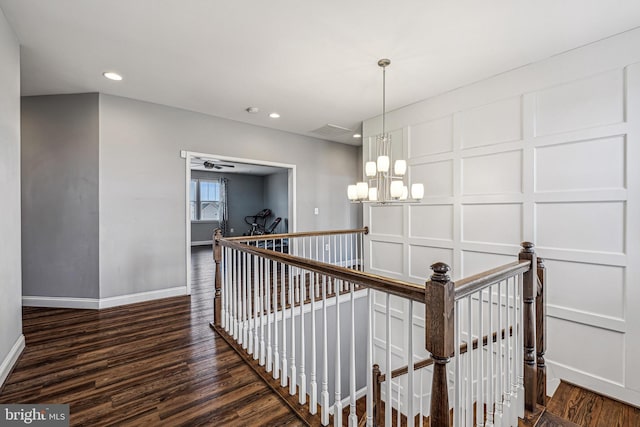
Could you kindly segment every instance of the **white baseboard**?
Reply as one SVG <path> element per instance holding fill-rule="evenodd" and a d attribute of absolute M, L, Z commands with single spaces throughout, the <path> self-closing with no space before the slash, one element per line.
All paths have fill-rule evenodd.
<path fill-rule="evenodd" d="M 0 387 L 3 385 L 11 370 L 17 361 L 18 358 L 24 349 L 25 347 L 25 337 L 21 334 L 16 341 L 9 352 L 0 365 Z"/>
<path fill-rule="evenodd" d="M 158 299 L 184 295 L 187 295 L 187 290 L 186 286 L 181 286 L 167 289 L 137 293 L 126 295 L 103 298 L 99 300 L 99 308 L 101 309 L 136 303 Z"/>
<path fill-rule="evenodd" d="M 64 308 L 83 309 L 98 309 L 100 305 L 100 300 L 96 298 L 85 298 L 63 297 L 32 296 L 31 296 L 22 296 L 22 306 L 33 307 Z"/>
<path fill-rule="evenodd" d="M 213 240 L 208 240 L 206 241 L 193 241 L 191 242 L 191 246 L 198 246 L 213 245 Z"/>
<path fill-rule="evenodd" d="M 37 307 L 60 308 L 87 309 L 102 309 L 141 302 L 176 296 L 187 295 L 187 290 L 186 286 L 182 286 L 171 288 L 158 290 L 98 299 L 94 298 L 51 297 L 35 296 L 22 296 L 22 306 Z"/>
<path fill-rule="evenodd" d="M 636 406 L 640 406 L 640 393 L 634 390 L 627 388 L 622 384 L 611 381 L 557 362 L 547 359 L 547 376 L 548 394 L 552 395 L 550 389 L 554 392 L 561 379 L 604 395 L 630 404 Z"/>

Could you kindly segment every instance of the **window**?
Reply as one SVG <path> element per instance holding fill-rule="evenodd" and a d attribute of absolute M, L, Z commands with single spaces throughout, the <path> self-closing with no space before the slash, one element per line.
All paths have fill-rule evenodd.
<path fill-rule="evenodd" d="M 209 179 L 197 178 L 191 180 L 190 189 L 191 221 L 219 221 L 220 217 L 219 213 L 220 197 L 220 180 L 216 179 Z"/>

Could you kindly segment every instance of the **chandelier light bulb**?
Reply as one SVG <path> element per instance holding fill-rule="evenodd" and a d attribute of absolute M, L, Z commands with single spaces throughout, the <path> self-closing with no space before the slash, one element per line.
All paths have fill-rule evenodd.
<path fill-rule="evenodd" d="M 369 195 L 369 191 L 368 184 L 365 182 L 359 182 L 356 184 L 357 192 L 357 198 L 362 200 L 367 199 Z"/>
<path fill-rule="evenodd" d="M 374 177 L 376 174 L 376 162 L 370 161 L 365 163 L 365 173 L 367 177 Z"/>
<path fill-rule="evenodd" d="M 400 200 L 407 200 L 408 196 L 408 190 L 407 186 L 403 186 L 402 189 L 402 195 L 400 196 Z"/>
<path fill-rule="evenodd" d="M 395 199 L 399 199 L 402 195 L 404 186 L 402 181 L 392 181 L 390 185 L 390 196 Z"/>
<path fill-rule="evenodd" d="M 389 171 L 390 161 L 390 160 L 389 156 L 384 155 L 377 157 L 377 167 L 378 171 L 385 173 Z"/>
<path fill-rule="evenodd" d="M 347 191 L 348 195 L 348 199 L 351 201 L 355 201 L 358 199 L 357 186 L 355 185 L 348 185 Z"/>
<path fill-rule="evenodd" d="M 394 171 L 395 175 L 400 176 L 404 176 L 406 172 L 407 168 L 407 162 L 404 160 L 396 160 L 394 166 Z"/>
<path fill-rule="evenodd" d="M 377 189 L 376 187 L 373 187 L 369 188 L 369 201 L 376 201 L 378 200 L 377 195 Z"/>
<path fill-rule="evenodd" d="M 424 185 L 421 183 L 413 183 L 411 187 L 411 198 L 417 200 L 421 200 L 424 196 Z"/>

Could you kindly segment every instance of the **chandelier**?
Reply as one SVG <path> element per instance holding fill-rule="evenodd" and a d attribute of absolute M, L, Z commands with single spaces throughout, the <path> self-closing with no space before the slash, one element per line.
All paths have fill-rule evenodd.
<path fill-rule="evenodd" d="M 366 182 L 359 182 L 353 185 L 349 185 L 347 189 L 348 199 L 353 202 L 385 204 L 413 202 L 421 200 L 424 195 L 424 187 L 422 183 L 409 184 L 405 179 L 407 170 L 407 161 L 402 159 L 393 160 L 392 151 L 392 143 L 390 134 L 386 133 L 386 104 L 386 67 L 391 64 L 389 59 L 380 59 L 377 64 L 383 69 L 383 85 L 382 102 L 383 106 L 382 121 L 382 133 L 376 137 L 376 161 L 368 161 L 365 165 Z"/>

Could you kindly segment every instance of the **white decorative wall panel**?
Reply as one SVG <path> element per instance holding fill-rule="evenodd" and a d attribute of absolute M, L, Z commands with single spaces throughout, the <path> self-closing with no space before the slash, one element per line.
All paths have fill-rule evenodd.
<path fill-rule="evenodd" d="M 547 330 L 548 334 L 547 349 L 547 357 L 560 365 L 570 366 L 574 369 L 585 372 L 608 381 L 623 384 L 624 370 L 624 334 L 551 317 L 547 317 Z"/>
<path fill-rule="evenodd" d="M 583 203 L 548 203 L 536 205 L 536 216 L 537 226 L 536 243 L 542 247 L 557 248 L 588 251 L 624 253 L 624 225 L 625 215 L 624 202 L 585 202 Z"/>
<path fill-rule="evenodd" d="M 601 138 L 540 147 L 536 149 L 535 167 L 536 191 L 542 192 L 549 191 L 583 190 L 606 189 L 621 189 L 625 187 L 625 136 L 614 136 L 606 138 Z M 571 165 L 570 169 L 567 165 Z"/>
<path fill-rule="evenodd" d="M 462 254 L 462 272 L 460 272 L 458 277 L 467 277 L 481 272 L 487 270 L 488 266 L 500 266 L 516 260 L 516 257 L 507 255 L 497 254 L 483 252 L 463 251 Z"/>
<path fill-rule="evenodd" d="M 453 195 L 453 162 L 450 160 L 436 162 L 417 164 L 410 166 L 410 174 L 412 182 L 419 182 L 423 183 L 425 191 L 425 198 L 443 196 L 449 196 Z"/>
<path fill-rule="evenodd" d="M 403 268 L 403 245 L 400 243 L 395 243 L 380 241 L 371 241 L 371 258 L 370 256 L 371 263 L 370 268 L 376 270 L 393 274 L 402 274 Z"/>
<path fill-rule="evenodd" d="M 519 150 L 465 158 L 462 161 L 462 172 L 463 186 L 462 193 L 465 195 L 488 194 L 497 194 L 522 193 L 522 152 Z"/>
<path fill-rule="evenodd" d="M 462 215 L 463 219 L 462 232 L 462 241 L 491 243 L 517 245 L 522 241 L 522 204 L 474 204 L 472 205 L 462 205 Z"/>
<path fill-rule="evenodd" d="M 372 234 L 381 235 L 389 235 L 402 236 L 403 232 L 403 209 L 401 205 L 391 206 L 377 206 L 370 206 L 371 211 L 369 227 Z"/>
<path fill-rule="evenodd" d="M 547 296 L 548 304 L 585 312 L 622 319 L 624 315 L 624 267 L 550 260 L 545 260 L 549 285 L 547 289 Z"/>
<path fill-rule="evenodd" d="M 444 240 L 449 241 L 453 239 L 453 205 L 410 205 L 409 220 L 410 228 L 409 233 L 410 237 Z"/>
<path fill-rule="evenodd" d="M 379 267 L 399 271 L 392 276 L 420 284 L 430 273 L 426 260 L 450 261 L 454 280 L 516 260 L 520 241 L 531 240 L 547 266 L 549 394 L 562 378 L 640 406 L 640 309 L 640 205 L 640 49 L 640 28 L 451 92 L 392 112 L 387 117 L 392 127 L 402 129 L 412 180 L 425 183 L 424 203 L 407 206 L 390 236 L 372 234 L 367 239 L 378 242 L 366 249 L 384 250 L 383 258 L 375 258 Z M 406 364 L 406 348 L 394 350 L 393 362 Z M 363 130 L 380 128 L 377 118 L 364 122 Z M 411 321 L 405 311 L 402 324 L 404 340 Z M 415 322 L 413 334 L 415 339 L 425 330 Z M 365 224 L 376 221 L 365 208 Z M 418 361 L 425 353 L 415 347 L 414 356 Z M 381 241 L 391 245 L 383 248 Z"/>
<path fill-rule="evenodd" d="M 412 158 L 417 158 L 429 155 L 453 151 L 453 135 L 452 116 L 448 116 L 443 118 L 415 125 L 409 127 L 409 156 Z"/>
<path fill-rule="evenodd" d="M 535 134 L 539 136 L 615 123 L 623 122 L 624 100 L 624 83 L 622 70 L 618 69 L 587 78 L 542 90 L 536 94 L 535 119 L 536 130 Z"/>
<path fill-rule="evenodd" d="M 481 106 L 470 110 L 464 111 L 460 114 L 460 127 L 462 147 L 466 149 L 474 147 L 505 142 L 514 141 L 521 139 L 522 130 L 521 97 L 516 97 Z"/>
<path fill-rule="evenodd" d="M 409 275 L 418 281 L 424 282 L 432 275 L 431 265 L 437 262 L 444 262 L 449 265 L 453 265 L 453 250 L 451 249 L 413 245 L 409 245 L 409 260 L 410 264 L 409 269 Z"/>

